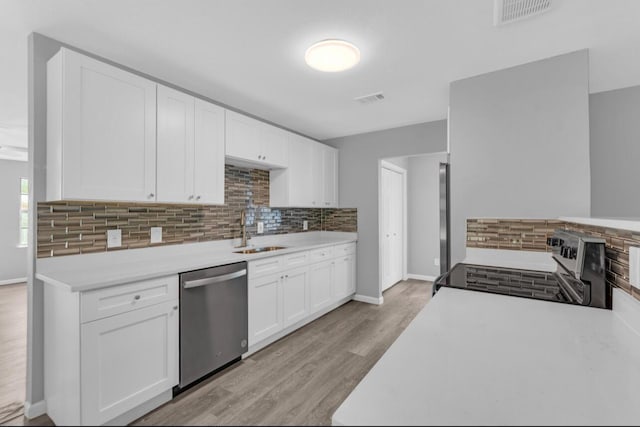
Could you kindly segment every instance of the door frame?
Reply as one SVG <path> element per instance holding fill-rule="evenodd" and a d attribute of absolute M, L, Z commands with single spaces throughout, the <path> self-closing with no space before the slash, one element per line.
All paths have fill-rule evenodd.
<path fill-rule="evenodd" d="M 401 174 L 402 178 L 402 240 L 402 280 L 407 280 L 407 206 L 407 170 L 380 158 L 378 170 L 378 250 L 379 254 L 378 259 L 378 279 L 379 299 L 381 304 L 383 301 L 383 275 L 382 271 L 383 253 L 383 226 L 382 215 L 383 211 L 382 194 L 382 170 L 387 169 Z"/>

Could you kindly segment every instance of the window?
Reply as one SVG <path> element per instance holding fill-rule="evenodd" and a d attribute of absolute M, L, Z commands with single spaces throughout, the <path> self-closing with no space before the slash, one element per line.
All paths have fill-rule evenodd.
<path fill-rule="evenodd" d="M 24 178 L 20 178 L 20 201 L 19 224 L 19 246 L 27 246 L 28 244 L 29 201 L 29 186 L 28 179 Z"/>

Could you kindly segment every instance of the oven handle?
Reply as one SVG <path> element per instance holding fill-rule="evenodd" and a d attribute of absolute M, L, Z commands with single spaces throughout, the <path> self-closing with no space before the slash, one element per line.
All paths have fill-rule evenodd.
<path fill-rule="evenodd" d="M 244 269 L 239 271 L 230 273 L 223 275 L 193 280 L 185 281 L 183 284 L 183 288 L 186 289 L 209 285 L 241 277 L 245 276 L 248 270 Z"/>

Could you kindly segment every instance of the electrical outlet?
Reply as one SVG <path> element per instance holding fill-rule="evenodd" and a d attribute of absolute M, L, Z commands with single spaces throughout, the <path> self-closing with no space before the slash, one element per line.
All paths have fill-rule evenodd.
<path fill-rule="evenodd" d="M 151 227 L 150 232 L 150 243 L 161 243 L 162 241 L 162 227 Z"/>
<path fill-rule="evenodd" d="M 305 220 L 303 222 L 303 230 L 308 230 L 308 222 L 309 221 Z"/>
<path fill-rule="evenodd" d="M 440 259 L 437 257 L 435 257 L 433 263 L 434 261 L 434 266 L 439 266 L 440 264 Z"/>
<path fill-rule="evenodd" d="M 264 233 L 264 223 L 262 221 L 258 221 L 257 224 L 257 234 L 261 234 Z"/>
<path fill-rule="evenodd" d="M 122 245 L 121 238 L 121 232 L 120 228 L 115 230 L 107 230 L 107 248 L 110 248 L 119 247 Z"/>

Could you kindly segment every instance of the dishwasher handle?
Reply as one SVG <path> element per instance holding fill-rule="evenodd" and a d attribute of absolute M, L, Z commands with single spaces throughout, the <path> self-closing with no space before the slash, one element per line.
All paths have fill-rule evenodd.
<path fill-rule="evenodd" d="M 183 284 L 183 288 L 186 289 L 197 287 L 210 285 L 221 282 L 241 277 L 247 275 L 247 270 L 243 269 L 238 271 L 218 276 L 204 278 L 200 279 L 185 281 Z"/>

